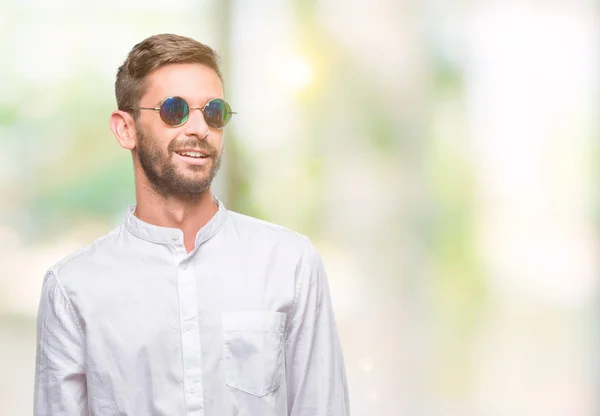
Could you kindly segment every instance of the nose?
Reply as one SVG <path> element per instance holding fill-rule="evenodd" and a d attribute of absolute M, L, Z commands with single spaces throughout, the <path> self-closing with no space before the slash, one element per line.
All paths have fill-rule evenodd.
<path fill-rule="evenodd" d="M 207 137 L 210 131 L 209 127 L 206 123 L 204 119 L 203 113 L 201 108 L 189 108 L 189 114 L 188 119 L 184 125 L 186 135 L 191 136 L 196 136 L 203 139 Z"/>

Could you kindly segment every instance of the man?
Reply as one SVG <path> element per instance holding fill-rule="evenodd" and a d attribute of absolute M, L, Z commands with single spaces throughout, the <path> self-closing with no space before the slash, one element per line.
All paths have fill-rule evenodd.
<path fill-rule="evenodd" d="M 219 167 L 224 145 L 223 128 L 234 113 L 223 98 L 222 80 L 214 51 L 193 39 L 173 35 L 155 35 L 136 45 L 118 71 L 115 85 L 118 110 L 111 114 L 110 126 L 119 144 L 133 154 L 137 204 L 129 208 L 124 224 L 50 268 L 44 280 L 38 317 L 38 342 L 35 390 L 35 415 L 70 415 L 338 416 L 349 416 L 345 371 L 323 264 L 309 239 L 290 230 L 227 210 L 211 191 L 210 185 Z"/>

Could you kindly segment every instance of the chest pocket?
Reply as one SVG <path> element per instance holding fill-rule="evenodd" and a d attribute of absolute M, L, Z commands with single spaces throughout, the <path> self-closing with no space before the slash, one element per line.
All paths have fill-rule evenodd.
<path fill-rule="evenodd" d="M 278 312 L 262 311 L 239 311 L 222 314 L 224 348 L 223 354 L 226 384 L 230 387 L 250 394 L 259 397 L 265 396 L 279 387 L 283 374 L 284 350 L 284 330 L 286 314 Z"/>

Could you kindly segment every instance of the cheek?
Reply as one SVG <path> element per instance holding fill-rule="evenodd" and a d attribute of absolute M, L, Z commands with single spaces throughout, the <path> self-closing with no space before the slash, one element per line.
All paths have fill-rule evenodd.
<path fill-rule="evenodd" d="M 169 155 L 176 148 L 176 144 L 178 136 L 173 130 L 157 129 L 154 134 L 154 140 L 156 147 L 160 149 L 164 154 Z"/>
<path fill-rule="evenodd" d="M 162 123 L 148 122 L 137 125 L 138 138 L 147 148 L 151 148 L 162 153 L 167 152 L 171 142 L 177 134 L 171 129 L 166 129 Z"/>
<path fill-rule="evenodd" d="M 211 142 L 212 146 L 221 154 L 223 152 L 224 146 L 224 140 L 222 132 L 217 136 L 215 137 L 214 138 Z"/>

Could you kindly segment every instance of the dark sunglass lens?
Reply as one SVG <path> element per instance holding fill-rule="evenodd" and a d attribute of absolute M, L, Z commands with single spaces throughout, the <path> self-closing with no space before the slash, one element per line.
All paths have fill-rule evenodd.
<path fill-rule="evenodd" d="M 213 128 L 222 128 L 227 124 L 231 117 L 231 108 L 228 103 L 223 100 L 219 99 L 213 99 L 207 103 L 204 109 L 204 117 L 207 125 Z"/>
<path fill-rule="evenodd" d="M 183 99 L 179 97 L 170 97 L 165 100 L 161 105 L 160 116 L 163 121 L 167 124 L 171 126 L 177 126 L 182 124 L 186 122 L 188 118 L 189 114 L 189 108 L 187 102 Z"/>

